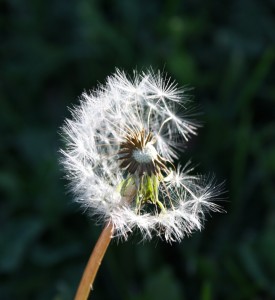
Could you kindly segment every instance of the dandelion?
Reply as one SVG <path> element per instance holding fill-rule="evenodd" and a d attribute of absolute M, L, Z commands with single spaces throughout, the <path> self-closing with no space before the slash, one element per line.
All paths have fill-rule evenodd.
<path fill-rule="evenodd" d="M 124 72 L 117 70 L 114 74 L 108 77 L 105 85 L 100 86 L 95 90 L 88 93 L 83 93 L 80 104 L 72 110 L 72 119 L 66 121 L 62 131 L 66 141 L 66 148 L 62 151 L 62 162 L 76 199 L 97 221 L 106 224 L 102 240 L 110 239 L 116 237 L 126 241 L 130 233 L 137 229 L 141 232 L 142 239 L 150 240 L 153 236 L 157 236 L 168 242 L 181 241 L 186 235 L 190 235 L 193 231 L 202 229 L 206 211 L 220 211 L 219 206 L 212 201 L 218 197 L 221 185 L 215 186 L 214 180 L 207 181 L 203 176 L 191 175 L 190 162 L 184 167 L 176 166 L 176 161 L 181 154 L 187 142 L 192 135 L 196 135 L 198 126 L 192 117 L 192 111 L 188 110 L 189 100 L 184 89 L 178 88 L 176 83 L 172 81 L 160 72 L 154 73 L 150 70 L 139 74 L 135 71 L 133 78 L 128 78 Z"/>

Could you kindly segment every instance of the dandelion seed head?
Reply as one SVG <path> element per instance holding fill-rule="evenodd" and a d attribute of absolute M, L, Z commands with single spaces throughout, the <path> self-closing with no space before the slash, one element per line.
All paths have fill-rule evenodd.
<path fill-rule="evenodd" d="M 154 236 L 158 236 L 168 242 L 179 241 L 193 232 L 201 229 L 207 211 L 220 211 L 219 206 L 212 201 L 219 195 L 221 186 L 213 186 L 213 181 L 208 181 L 199 176 L 190 175 L 192 169 L 187 162 L 185 167 L 175 167 L 177 159 L 191 136 L 197 134 L 197 124 L 186 115 L 177 113 L 179 110 L 186 109 L 188 100 L 183 89 L 178 88 L 176 83 L 166 75 L 160 72 L 155 73 L 151 70 L 142 73 L 134 72 L 134 76 L 130 79 L 123 71 L 117 70 L 114 74 L 108 77 L 105 84 L 90 92 L 84 92 L 81 97 L 79 106 L 75 107 L 71 110 L 72 118 L 65 121 L 62 129 L 65 140 L 65 147 L 61 151 L 62 157 L 61 161 L 65 170 L 77 202 L 96 219 L 97 223 L 112 222 L 115 230 L 114 235 L 119 239 L 126 239 L 136 229 L 140 231 L 143 239 L 150 239 Z"/>

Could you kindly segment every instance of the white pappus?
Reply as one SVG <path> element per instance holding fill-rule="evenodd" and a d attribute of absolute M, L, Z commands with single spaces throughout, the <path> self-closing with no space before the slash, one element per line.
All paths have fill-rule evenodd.
<path fill-rule="evenodd" d="M 154 236 L 159 236 L 169 242 L 182 240 L 184 236 L 201 229 L 207 211 L 221 211 L 220 207 L 213 202 L 219 195 L 221 191 L 221 185 L 215 186 L 213 179 L 207 180 L 203 177 L 190 174 L 189 163 L 183 168 L 181 166 L 175 167 L 178 158 L 190 136 L 196 133 L 197 126 L 190 116 L 189 111 L 186 107 L 189 101 L 184 89 L 178 88 L 176 84 L 159 71 L 155 73 L 151 70 L 139 73 L 135 72 L 133 78 L 129 78 L 123 71 L 116 70 L 114 74 L 108 77 L 105 84 L 88 93 L 82 93 L 80 105 L 71 109 L 72 119 L 67 119 L 62 129 L 62 134 L 65 139 L 65 147 L 61 150 L 62 160 L 70 186 L 75 195 L 76 200 L 100 222 L 112 222 L 114 229 L 114 236 L 126 239 L 133 230 L 140 229 L 143 239 L 150 239 Z"/>

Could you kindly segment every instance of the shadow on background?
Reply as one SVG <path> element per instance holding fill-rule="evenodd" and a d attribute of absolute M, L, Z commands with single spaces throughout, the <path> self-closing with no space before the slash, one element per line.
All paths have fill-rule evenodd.
<path fill-rule="evenodd" d="M 164 69 L 182 85 L 193 87 L 194 102 L 205 114 L 199 118 L 204 124 L 197 138 L 192 140 L 182 158 L 183 163 L 191 158 L 200 173 L 215 172 L 218 183 L 226 179 L 227 199 L 223 204 L 228 213 L 224 215 L 214 214 L 208 220 L 204 231 L 184 240 L 181 244 L 169 245 L 157 240 L 140 245 L 138 235 L 125 244 L 111 244 L 95 284 L 94 299 L 130 299 L 134 300 L 165 299 L 275 299 L 275 176 L 275 88 L 274 84 L 275 72 L 275 4 L 274 0 L 190 1 L 83 1 L 0 1 L 1 55 L 0 105 L 1 137 L 0 152 L 1 158 L 0 181 L 1 192 L 0 213 L 0 296 L 1 300 L 16 299 L 48 299 L 63 300 L 72 299 L 85 264 L 100 231 L 79 209 L 66 189 L 58 161 L 58 152 L 61 142 L 57 132 L 69 113 L 67 107 L 77 103 L 77 98 L 83 90 L 92 88 L 118 67 L 131 73 L 133 68 L 141 69 L 151 66 L 155 69 Z"/>

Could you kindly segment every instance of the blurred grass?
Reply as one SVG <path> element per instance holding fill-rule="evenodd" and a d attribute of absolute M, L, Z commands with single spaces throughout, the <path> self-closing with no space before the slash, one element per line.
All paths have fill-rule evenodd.
<path fill-rule="evenodd" d="M 63 300 L 72 299 L 86 261 L 100 231 L 73 202 L 66 189 L 58 161 L 58 150 L 61 145 L 58 130 L 69 113 L 67 107 L 76 103 L 81 92 L 92 88 L 118 67 L 130 72 L 134 68 L 142 69 L 150 66 L 165 70 L 182 85 L 193 87 L 194 100 L 204 113 L 201 119 L 204 124 L 198 137 L 192 140 L 182 158 L 184 164 L 191 157 L 194 163 L 199 163 L 198 173 L 215 172 L 218 181 L 226 180 L 227 200 L 223 204 L 228 213 L 224 215 L 214 215 L 209 219 L 203 232 L 195 234 L 178 245 L 168 245 L 156 240 L 150 243 L 138 244 L 138 236 L 123 244 L 112 243 L 96 280 L 94 299 L 254 299 L 275 299 L 275 261 L 275 136 L 275 67 L 275 4 L 273 0 L 191 1 L 85 1 L 69 2 L 62 0 L 41 2 L 31 1 L 2 1 L 0 3 L 1 54 L 0 83 L 0 162 L 0 226 L 0 299 L 46 299 Z"/>

